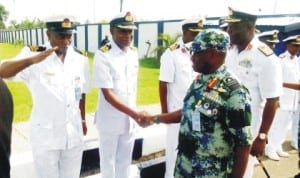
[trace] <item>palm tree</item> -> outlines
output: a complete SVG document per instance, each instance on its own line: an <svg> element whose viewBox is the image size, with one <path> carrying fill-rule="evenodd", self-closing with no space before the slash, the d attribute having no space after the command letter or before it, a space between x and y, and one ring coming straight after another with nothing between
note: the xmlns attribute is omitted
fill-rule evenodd
<svg viewBox="0 0 300 178"><path fill-rule="evenodd" d="M164 33L162 33L158 35L158 40L160 41L161 45L159 45L159 46L155 48L153 52L156 52L157 53L157 57L159 60L164 51L178 40L182 35L183 34L177 33L179 34L175 34L175 35L173 38L170 34Z"/></svg>
<svg viewBox="0 0 300 178"><path fill-rule="evenodd" d="M4 6L0 4L0 29L5 29L5 22L8 18L9 13L5 8Z"/></svg>

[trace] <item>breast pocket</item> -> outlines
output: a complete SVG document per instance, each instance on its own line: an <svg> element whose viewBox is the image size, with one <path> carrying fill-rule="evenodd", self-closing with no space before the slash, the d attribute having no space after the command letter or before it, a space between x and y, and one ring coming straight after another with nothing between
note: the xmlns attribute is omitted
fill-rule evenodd
<svg viewBox="0 0 300 178"><path fill-rule="evenodd" d="M118 74L114 76L113 79L113 88L116 93L121 94L125 94L127 89L127 87L126 80L124 74L123 76L120 74Z"/></svg>
<svg viewBox="0 0 300 178"><path fill-rule="evenodd" d="M201 114L201 131L205 133L212 133L214 132L215 122L216 124L216 119L213 117L209 117L203 114Z"/></svg>
<svg viewBox="0 0 300 178"><path fill-rule="evenodd" d="M41 83L42 83L47 86L57 87L62 85L62 78L55 73L49 72L45 72L40 75L40 79Z"/></svg>

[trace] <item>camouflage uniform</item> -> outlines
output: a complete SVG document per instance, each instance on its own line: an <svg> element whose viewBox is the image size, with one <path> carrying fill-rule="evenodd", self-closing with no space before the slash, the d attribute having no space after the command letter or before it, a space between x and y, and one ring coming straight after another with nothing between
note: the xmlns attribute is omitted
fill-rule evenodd
<svg viewBox="0 0 300 178"><path fill-rule="evenodd" d="M239 84L227 70L227 68L223 65L214 73L207 75L203 75L191 85L184 100L179 138L178 154L176 163L175 174L175 178L203 178L209 177L224 178L229 177L232 170L235 146L248 145L250 144L252 137L250 129L251 118L250 97L248 90L243 86ZM195 112L200 112L200 121L199 128L195 128L192 119Z"/></svg>

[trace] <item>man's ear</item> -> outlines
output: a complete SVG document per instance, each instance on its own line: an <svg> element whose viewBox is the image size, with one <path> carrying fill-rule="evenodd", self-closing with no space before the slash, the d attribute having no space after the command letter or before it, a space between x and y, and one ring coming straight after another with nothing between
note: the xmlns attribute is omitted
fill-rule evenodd
<svg viewBox="0 0 300 178"><path fill-rule="evenodd" d="M113 34L114 32L114 28L111 27L110 29L110 33Z"/></svg>
<svg viewBox="0 0 300 178"><path fill-rule="evenodd" d="M48 29L46 32L48 38L50 38L51 34L51 33Z"/></svg>

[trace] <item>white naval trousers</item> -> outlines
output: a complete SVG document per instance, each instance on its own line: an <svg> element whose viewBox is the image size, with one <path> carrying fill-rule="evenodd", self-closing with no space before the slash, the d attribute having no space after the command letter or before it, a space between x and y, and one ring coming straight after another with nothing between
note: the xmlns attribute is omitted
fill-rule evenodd
<svg viewBox="0 0 300 178"><path fill-rule="evenodd" d="M252 119L251 122L251 129L253 136L253 140L257 137L261 123L262 119L262 107L260 106L251 106ZM251 155L249 155L249 157L246 169L243 178L252 178L253 176L254 167L257 162L257 158Z"/></svg>
<svg viewBox="0 0 300 178"><path fill-rule="evenodd" d="M265 149L275 152L278 150L282 150L282 145L286 138L287 133L290 125L292 121L293 111L291 111L283 110L279 108L277 111L273 122L268 135L268 143Z"/></svg>
<svg viewBox="0 0 300 178"><path fill-rule="evenodd" d="M165 178L174 178L174 172L177 155L178 138L179 134L180 123L175 123L177 124L169 124L165 127L167 127L166 140L166 165Z"/></svg>
<svg viewBox="0 0 300 178"><path fill-rule="evenodd" d="M135 137L134 138L134 133L130 132L130 133L119 134L107 133L100 133L99 131L99 137L100 143L99 145L100 163L101 178L129 178L130 176L130 168L132 159L132 155Z"/></svg>
<svg viewBox="0 0 300 178"><path fill-rule="evenodd" d="M296 147L297 149L298 147L298 142L299 122L300 113L300 109L297 109L294 113L293 111L292 122L292 126L291 131L292 135L291 133L292 137L291 142L292 146Z"/></svg>
<svg viewBox="0 0 300 178"><path fill-rule="evenodd" d="M77 146L70 149L60 150L49 150L41 148L34 147L33 145L32 150L32 151L34 162L35 167L37 175L38 178L79 178L80 176L80 172L82 160L83 150L83 145L79 145L81 146Z"/></svg>

